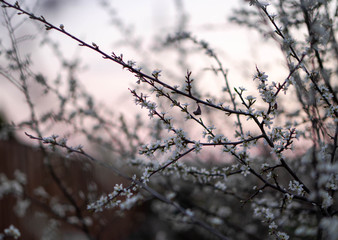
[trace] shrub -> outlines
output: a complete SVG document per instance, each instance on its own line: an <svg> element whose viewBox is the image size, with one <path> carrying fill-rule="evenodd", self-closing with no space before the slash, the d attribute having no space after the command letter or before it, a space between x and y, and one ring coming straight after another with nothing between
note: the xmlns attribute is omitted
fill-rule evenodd
<svg viewBox="0 0 338 240"><path fill-rule="evenodd" d="M25 133L31 139L39 141L40 147L47 155L46 146L55 151L65 150L67 154L79 154L96 164L104 166L125 180L123 184L116 184L113 190L87 205L89 211L98 212L113 208L122 213L141 203L149 203L151 212L172 225L172 230L159 226L167 237L173 237L185 232L192 237L232 239L337 239L337 174L338 104L337 93L337 73L338 45L336 41L336 14L332 1L274 1L270 4L260 1L249 1L251 6L245 6L234 12L231 20L255 29L267 39L272 39L279 44L288 72L281 81L272 81L264 70L257 66L253 78L256 89L252 94L244 87L232 87L226 70L216 51L205 41L184 30L168 35L160 47L167 48L178 45L184 49L184 43L190 43L202 50L216 65L212 69L215 74L223 77L225 84L223 92L227 97L205 96L203 90L199 89L194 78L194 72L187 70L184 81L178 86L165 79L161 70L144 70L132 60L125 60L122 54L107 53L100 48L98 43L87 43L69 32L64 25L54 25L42 16L37 16L21 7L18 1L14 4L1 0L4 8L4 13L10 36L13 33L8 12L14 9L18 14L27 16L34 22L44 25L46 31L55 31L71 38L81 46L88 48L130 72L136 82L136 87L129 90L137 105L146 110L154 126L147 130L140 120L135 123L136 131L121 117L118 124L101 116L101 110L87 93L82 90L73 75L77 62L64 62L64 66L70 73L68 92L62 93L58 85L52 86L41 74L32 74L28 71L29 63L19 59L15 44L17 40L12 38L13 48L7 54L12 64L10 70L20 74L14 81L10 72L2 71L2 76L15 83L25 96L31 113L31 119L15 127L18 132L23 125L31 130ZM108 150L112 165L87 152L82 145L73 146L57 135L44 136L41 129L52 121L68 123L73 132L82 132L91 141ZM52 111L42 115L37 115L28 87L31 78L43 86L45 92L53 92L60 103L58 112ZM146 132L152 139L150 143L144 145L142 137ZM115 162L118 157L125 165ZM86 236L96 238L88 231ZM87 131L90 125L93 131Z"/></svg>

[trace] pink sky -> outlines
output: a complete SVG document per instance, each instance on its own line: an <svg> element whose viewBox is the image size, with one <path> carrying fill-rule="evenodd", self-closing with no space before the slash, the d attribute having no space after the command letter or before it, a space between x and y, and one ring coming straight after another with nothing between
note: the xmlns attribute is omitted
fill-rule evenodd
<svg viewBox="0 0 338 240"><path fill-rule="evenodd" d="M172 32L177 28L178 15L174 0L142 0L112 1L112 5L125 25L133 27L136 37L142 38L144 42L143 49L135 49L117 43L125 40L118 29L110 24L110 15L97 1L82 0L62 1L59 8L49 9L38 7L35 11L36 15L43 15L47 20L56 25L63 24L68 32L90 43L95 42L103 50L109 53L113 51L118 54L123 53L126 61L129 59L141 63L149 59L147 67L153 70L159 68L163 70L163 79L171 77L166 71L176 71L175 59L169 57L165 53L154 56L149 55L143 56L140 51L151 52L149 48L154 41L154 36L165 36L168 32ZM244 86L249 89L254 86L252 79L256 64L264 69L269 70L268 74L276 81L282 80L287 74L280 74L281 70L280 66L271 65L271 62L283 61L276 45L269 43L261 43L257 34L242 27L229 23L226 18L232 13L232 9L242 3L242 1L218 0L207 1L199 0L189 1L182 1L185 11L188 15L187 29L200 39L207 41L216 51L223 62L224 67L229 69L229 79L232 86ZM80 75L81 82L89 92L93 94L97 100L104 103L116 112L122 112L131 117L130 111L142 111L135 106L127 87L133 87L136 79L129 73L116 64L104 60L96 53L84 48L78 47L76 42L59 33L50 31L49 36L58 41L66 58L71 59L74 55L80 57L82 65L87 67ZM24 102L23 97L18 97L19 92L10 84L1 79L0 86L3 92L0 96L0 109L4 109L10 119L19 120L28 116L27 106ZM53 79L58 72L57 63L51 56L51 52L33 42L29 47L29 51L33 50L32 58L36 69L43 69L43 73ZM203 88L218 94L225 83L222 79L211 79L207 73L204 77L199 79L199 83ZM213 62L201 52L200 57L189 60L197 75L199 68L210 67ZM28 20L26 31L37 31ZM40 107L48 109L49 103L40 103ZM178 75L184 79L184 73ZM5 31L2 26L0 32ZM276 50L276 54L270 53ZM17 15L18 19L23 17ZM23 51L27 50L23 47Z"/></svg>

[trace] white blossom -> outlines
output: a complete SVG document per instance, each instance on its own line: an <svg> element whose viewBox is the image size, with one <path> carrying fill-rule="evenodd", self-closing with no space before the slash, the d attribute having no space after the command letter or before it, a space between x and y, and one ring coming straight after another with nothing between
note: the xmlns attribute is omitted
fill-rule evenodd
<svg viewBox="0 0 338 240"><path fill-rule="evenodd" d="M14 237L12 238L17 239L22 236L21 235L20 231L15 227L16 226L11 225L9 227L4 230L5 235L9 237Z"/></svg>

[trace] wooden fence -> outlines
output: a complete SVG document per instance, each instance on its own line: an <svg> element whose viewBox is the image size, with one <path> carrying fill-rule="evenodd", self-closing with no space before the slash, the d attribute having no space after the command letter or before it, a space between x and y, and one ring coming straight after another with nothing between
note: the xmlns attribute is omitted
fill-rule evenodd
<svg viewBox="0 0 338 240"><path fill-rule="evenodd" d="M106 211L101 214L94 214L87 211L88 198L84 197L89 194L87 186L93 182L97 184L99 192L107 192L112 191L113 186L121 180L114 176L109 170L93 165L86 160L76 156L76 160L68 160L60 156L54 155L48 155L50 165L46 164L46 156L39 150L10 139L9 141L0 141L0 173L5 174L8 179L14 179L14 174L15 170L19 170L25 174L27 178L27 183L24 188L24 192L25 198L30 200L31 203L28 208L24 217L18 217L14 212L17 202L17 198L12 195L4 195L0 201L0 233L11 224L15 225L21 232L23 240L40 239L47 229L52 230L53 226L52 222L47 221L48 216L58 220L59 230L49 234L58 234L56 239L85 239L84 230L79 223L78 228L66 222L71 220L70 215L76 215L93 219L93 224L88 226L88 230L95 239L126 239L128 235L137 230L137 222L134 218L138 211L144 211L139 209L129 213L122 218L116 216L113 211ZM57 216L55 208L62 205L55 204L60 203L67 205L72 206L73 210L63 216ZM41 185L52 198L44 198L35 194L36 190ZM76 211L75 204L78 208L78 212Z"/></svg>

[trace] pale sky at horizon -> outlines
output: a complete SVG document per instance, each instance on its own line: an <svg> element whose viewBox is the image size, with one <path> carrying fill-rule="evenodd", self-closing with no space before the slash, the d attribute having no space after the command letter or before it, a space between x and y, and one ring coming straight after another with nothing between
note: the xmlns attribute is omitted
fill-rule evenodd
<svg viewBox="0 0 338 240"><path fill-rule="evenodd" d="M262 67L271 68L272 72L267 73L273 77L279 75L278 70L271 64L272 60L267 57L282 60L281 55L272 56L271 52L274 48L274 44L264 44L258 48L259 40L258 35L252 31L228 22L227 18L234 7L243 1L217 0L207 1L197 0L192 1L186 0L182 2L185 10L189 17L187 29L200 39L206 40L216 50L223 62L224 67L229 69L229 79L233 86L242 86L244 77L253 84L251 76L255 73L255 63ZM120 32L110 24L110 17L108 13L97 1L87 0L74 0L67 3L63 2L56 12L39 7L36 10L36 15L43 15L47 20L56 25L64 24L66 30L73 34L90 43L94 42L107 52L113 51L118 54L123 53L126 60L130 59L141 63L145 58L151 61L151 56L140 56L139 52L121 45L115 45L123 38ZM86 49L77 47L77 43L59 33L50 31L49 36L58 40L67 58L78 55L83 63L87 68L81 75L82 84L100 101L106 103L108 107L128 114L131 108L141 113L140 108L133 105L133 99L128 90L135 82L133 75L123 70L117 65L102 59L98 54ZM156 35L166 34L175 30L177 23L177 13L174 0L129 0L125 1L111 1L118 15L126 26L134 27L136 37L141 37L145 43L144 46L149 47ZM27 107L23 100L12 98L16 94L16 90L7 90L0 98L0 109L4 109L10 118L19 118ZM36 56L32 56L36 65L54 78L57 70L53 68L53 60L48 57L50 52L42 52L37 44L31 48ZM161 65L166 65L166 55L159 55L160 58L150 64L149 68L154 69ZM224 83L207 80L200 85L219 89ZM197 65L208 61L212 62L201 52L201 59L193 59ZM1 83L1 88L12 89L9 83ZM128 109L123 105L121 101L127 103ZM17 107L13 108L8 106L13 104ZM44 108L48 108L49 104L45 104ZM26 25L32 25L28 21ZM0 32L4 29L2 25ZM266 55L266 59L261 57Z"/></svg>

